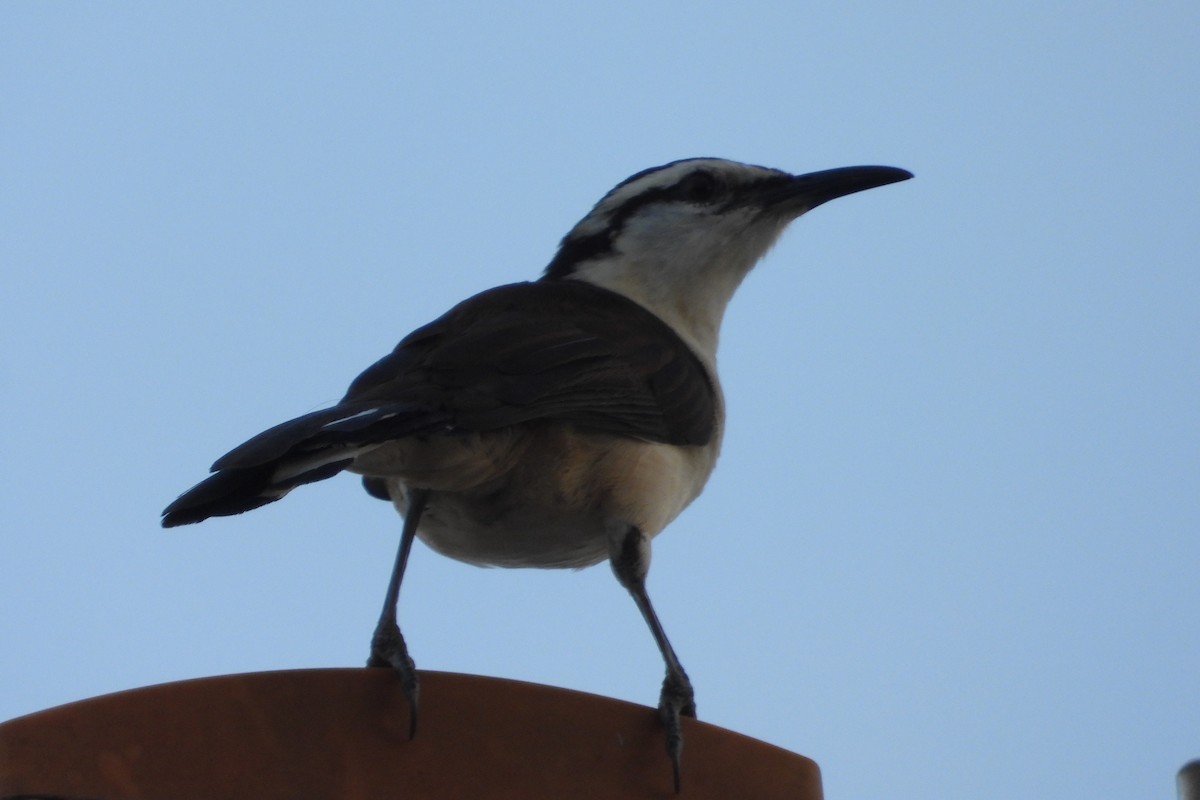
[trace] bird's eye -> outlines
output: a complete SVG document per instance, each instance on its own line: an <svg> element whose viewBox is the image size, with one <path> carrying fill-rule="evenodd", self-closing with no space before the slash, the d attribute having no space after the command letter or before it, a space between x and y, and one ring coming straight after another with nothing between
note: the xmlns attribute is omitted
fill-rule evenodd
<svg viewBox="0 0 1200 800"><path fill-rule="evenodd" d="M715 176L708 172L696 172L683 179L677 186L678 197L687 202L704 205L713 203L723 195L723 186Z"/></svg>

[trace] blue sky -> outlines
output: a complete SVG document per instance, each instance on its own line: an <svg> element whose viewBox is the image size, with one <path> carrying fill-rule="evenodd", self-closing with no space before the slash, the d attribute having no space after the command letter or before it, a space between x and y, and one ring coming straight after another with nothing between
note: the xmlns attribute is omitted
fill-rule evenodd
<svg viewBox="0 0 1200 800"><path fill-rule="evenodd" d="M614 3L600 5L472 4L4 4L0 9L0 247L5 303L0 329L5 501L0 506L0 720L110 691L229 672L361 665L399 533L399 519L348 478L310 487L252 515L162 532L157 513L224 451L265 427L337 400L353 377L407 333L471 292L538 275L562 235L612 184L643 168L685 156L716 155L797 171L876 162L912 169L917 179L837 201L798 221L738 293L726 319L719 358L731 417L722 459L706 493L657 540L649 590L696 687L701 718L817 759L830 797L1170 797L1175 769L1200 754L1200 223L1200 8L1188 1L1148 4ZM479 570L416 548L401 598L401 621L420 667L538 681L653 705L662 664L636 609L605 567L576 572Z"/></svg>

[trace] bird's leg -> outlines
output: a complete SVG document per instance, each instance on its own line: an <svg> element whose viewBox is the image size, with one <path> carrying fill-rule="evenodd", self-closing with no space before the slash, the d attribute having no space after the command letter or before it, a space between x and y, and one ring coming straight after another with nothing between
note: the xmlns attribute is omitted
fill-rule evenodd
<svg viewBox="0 0 1200 800"><path fill-rule="evenodd" d="M399 674L403 690L410 707L410 739L415 735L417 723L419 696L419 684L414 660L409 656L406 644L397 622L397 605L400 586L421 516L428 499L428 489L410 489L399 547L379 620L372 638L370 656L367 662L367 667L390 667Z"/></svg>
<svg viewBox="0 0 1200 800"><path fill-rule="evenodd" d="M680 716L696 717L693 688L653 608L645 587L645 580L649 565L650 546L649 539L636 527L630 526L619 540L615 542L611 558L611 565L618 580L630 593L649 627L665 662L666 674L660 695L659 712L666 734L666 750L671 760L675 792L679 793L681 786L681 757L683 742Z"/></svg>

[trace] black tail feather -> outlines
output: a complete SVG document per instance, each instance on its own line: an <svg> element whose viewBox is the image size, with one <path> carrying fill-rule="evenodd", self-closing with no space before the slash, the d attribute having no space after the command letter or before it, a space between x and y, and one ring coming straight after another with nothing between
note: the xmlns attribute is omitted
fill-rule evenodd
<svg viewBox="0 0 1200 800"><path fill-rule="evenodd" d="M448 415L409 405L360 401L340 404L331 408L310 413L273 427L253 437L220 458L212 467L213 471L247 468L273 462L300 451L311 451L319 448L380 443L411 435L449 431L451 427Z"/></svg>
<svg viewBox="0 0 1200 800"><path fill-rule="evenodd" d="M408 436L435 433L450 433L453 429L445 412L435 412L410 405L360 401L344 403L285 422L257 435L220 458L213 466L213 474L183 494L163 511L162 525L168 527L199 522L209 517L239 514L280 499L297 486L329 478L351 465L356 455L379 444Z"/></svg>
<svg viewBox="0 0 1200 800"><path fill-rule="evenodd" d="M334 476L351 464L353 459L346 459L321 465L282 481L272 479L279 465L271 464L250 468L218 471L182 495L163 511L162 527L172 527L199 522L210 517L236 515L262 506L280 499L297 486L315 482Z"/></svg>

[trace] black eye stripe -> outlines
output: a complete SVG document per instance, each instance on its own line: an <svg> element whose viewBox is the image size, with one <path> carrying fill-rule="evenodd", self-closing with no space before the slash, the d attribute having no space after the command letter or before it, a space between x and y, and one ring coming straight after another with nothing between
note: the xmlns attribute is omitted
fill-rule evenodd
<svg viewBox="0 0 1200 800"><path fill-rule="evenodd" d="M671 195L676 199L684 201L705 204L712 203L724 193L724 186L718 178L708 171L697 171L681 179L670 191Z"/></svg>
<svg viewBox="0 0 1200 800"><path fill-rule="evenodd" d="M630 198L612 212L604 230L586 236L564 240L554 258L546 269L546 276L551 278L562 277L571 273L577 264L612 252L613 242L623 228L628 218L647 205L659 202L688 202L709 204L724 195L723 186L710 172L704 171L691 173L670 186L651 189ZM708 199L700 199L694 196L698 191L709 194ZM718 192L712 192L715 187L723 190Z"/></svg>
<svg viewBox="0 0 1200 800"><path fill-rule="evenodd" d="M619 231L626 219L644 206L659 202L688 202L706 204L720 199L725 193L725 186L718 178L708 171L698 171L686 175L673 185L650 190L630 198L611 214L609 226L612 231Z"/></svg>
<svg viewBox="0 0 1200 800"><path fill-rule="evenodd" d="M699 168L681 177L674 184L648 189L631 197L608 213L606 226L589 234L569 236L562 241L558 250L543 274L548 278L561 278L571 274L578 264L613 253L615 241L620 235L628 219L645 206L657 203L686 203L711 207L718 213L744 205L754 205L759 193L755 190L786 183L792 179L783 173L775 173L731 186L726 181L725 177L706 168ZM644 171L628 178L612 190L596 205L597 209L622 187L675 164Z"/></svg>

